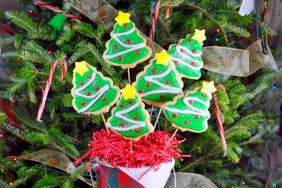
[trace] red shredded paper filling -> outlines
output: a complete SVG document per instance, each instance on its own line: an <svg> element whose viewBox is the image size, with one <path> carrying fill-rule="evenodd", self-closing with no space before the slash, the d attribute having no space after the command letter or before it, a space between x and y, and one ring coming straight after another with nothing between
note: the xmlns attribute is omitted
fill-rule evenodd
<svg viewBox="0 0 282 188"><path fill-rule="evenodd" d="M159 131L151 133L148 135L141 138L137 141L132 141L132 148L131 150L130 140L126 140L121 136L112 132L109 134L104 130L93 132L93 140L89 144L90 150L86 153L79 159L74 163L77 165L84 159L89 157L91 163L96 156L100 162L106 162L115 167L121 166L122 167L137 168L147 166L158 166L162 163L166 162L170 162L172 158L176 159L181 157L181 150L177 148L179 144L185 140L180 140L175 136L171 139L171 134L163 131Z"/></svg>

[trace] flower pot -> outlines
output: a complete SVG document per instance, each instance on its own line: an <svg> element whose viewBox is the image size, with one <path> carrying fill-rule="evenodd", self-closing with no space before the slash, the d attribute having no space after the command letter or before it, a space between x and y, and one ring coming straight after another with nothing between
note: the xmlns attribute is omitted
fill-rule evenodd
<svg viewBox="0 0 282 188"><path fill-rule="evenodd" d="M174 166L175 162L173 159L171 162L165 163L161 163L160 166L156 167L129 168L123 167L114 168L108 165L101 164L97 167L95 167L95 171L97 176L97 183L99 188L156 188L163 188L170 175L171 170Z"/></svg>

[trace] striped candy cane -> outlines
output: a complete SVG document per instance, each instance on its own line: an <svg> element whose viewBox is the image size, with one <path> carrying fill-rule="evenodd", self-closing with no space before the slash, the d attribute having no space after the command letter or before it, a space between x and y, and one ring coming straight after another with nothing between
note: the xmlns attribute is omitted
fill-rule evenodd
<svg viewBox="0 0 282 188"><path fill-rule="evenodd" d="M157 22L158 16L160 5L160 0L156 3L154 14L152 20L152 25L150 31L149 39L152 40L153 40L155 31L155 27Z"/></svg>
<svg viewBox="0 0 282 188"><path fill-rule="evenodd" d="M215 107L216 117L216 121L217 119L218 126L220 133L221 140L222 144L222 147L224 151L224 156L226 156L227 152L227 146L225 137L224 130L220 114L220 111L219 106L217 100L216 94L214 91L212 94ZM225 91L225 87L222 85L220 84L216 86L216 88L220 87L224 89Z"/></svg>

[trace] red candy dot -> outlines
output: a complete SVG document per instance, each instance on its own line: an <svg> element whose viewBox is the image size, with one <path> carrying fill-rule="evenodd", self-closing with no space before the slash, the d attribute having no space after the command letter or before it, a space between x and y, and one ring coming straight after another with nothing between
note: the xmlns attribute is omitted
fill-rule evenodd
<svg viewBox="0 0 282 188"><path fill-rule="evenodd" d="M179 114L175 113L173 115L174 118L178 117L178 115Z"/></svg>
<svg viewBox="0 0 282 188"><path fill-rule="evenodd" d="M195 62L192 62L191 65L194 66L195 66Z"/></svg>
<svg viewBox="0 0 282 188"><path fill-rule="evenodd" d="M125 105L123 103L119 105L121 106L119 107L124 108Z"/></svg>
<svg viewBox="0 0 282 188"><path fill-rule="evenodd" d="M168 79L166 82L166 85L170 85L170 81Z"/></svg>
<svg viewBox="0 0 282 188"><path fill-rule="evenodd" d="M206 95L205 94L201 94L202 97L206 97Z"/></svg>
<svg viewBox="0 0 282 188"><path fill-rule="evenodd" d="M124 24L123 27L126 28L129 26L126 24Z"/></svg>
<svg viewBox="0 0 282 188"><path fill-rule="evenodd" d="M120 126L124 126L124 123L122 122L121 121Z"/></svg>
<svg viewBox="0 0 282 188"><path fill-rule="evenodd" d="M189 103L192 104L195 102L192 100L190 100Z"/></svg>
<svg viewBox="0 0 282 188"><path fill-rule="evenodd" d="M158 71L155 69L153 69L152 72L155 73Z"/></svg>
<svg viewBox="0 0 282 188"><path fill-rule="evenodd" d="M163 99L166 97L164 95L160 95L160 98Z"/></svg>
<svg viewBox="0 0 282 188"><path fill-rule="evenodd" d="M91 93L90 92L86 92L86 96L90 96Z"/></svg>
<svg viewBox="0 0 282 188"><path fill-rule="evenodd" d="M139 93L143 93L143 90L139 90Z"/></svg>
<svg viewBox="0 0 282 188"><path fill-rule="evenodd" d="M95 90L98 91L99 89L98 85L97 87L96 85Z"/></svg>
<svg viewBox="0 0 282 188"><path fill-rule="evenodd" d="M190 123L187 119L184 123L187 125L190 124Z"/></svg>
<svg viewBox="0 0 282 188"><path fill-rule="evenodd" d="M148 83L147 82L146 87L150 87L151 85L152 84Z"/></svg>
<svg viewBox="0 0 282 188"><path fill-rule="evenodd" d="M142 131L140 129L136 129L136 132L139 133Z"/></svg>
<svg viewBox="0 0 282 188"><path fill-rule="evenodd" d="M106 101L106 97L103 97L102 100L105 101Z"/></svg>
<svg viewBox="0 0 282 188"><path fill-rule="evenodd" d="M140 54L140 50L138 48L136 51L136 54Z"/></svg>
<svg viewBox="0 0 282 188"><path fill-rule="evenodd" d="M114 49L117 50L118 48L118 46L116 45L114 45Z"/></svg>
<svg viewBox="0 0 282 188"><path fill-rule="evenodd" d="M192 53L197 53L197 51L196 50L192 50Z"/></svg>
<svg viewBox="0 0 282 188"><path fill-rule="evenodd" d="M122 57L120 56L118 56L118 60L121 61L122 59Z"/></svg>
<svg viewBox="0 0 282 188"><path fill-rule="evenodd" d="M200 119L201 116L200 115L196 115L195 119L196 117L196 119Z"/></svg>
<svg viewBox="0 0 282 188"><path fill-rule="evenodd" d="M126 44L130 44L132 42L130 40L126 40Z"/></svg>
<svg viewBox="0 0 282 188"><path fill-rule="evenodd" d="M88 79L91 79L92 77L92 75L90 75L89 74Z"/></svg>
<svg viewBox="0 0 282 188"><path fill-rule="evenodd" d="M138 116L134 116L134 119L137 120L140 118Z"/></svg>
<svg viewBox="0 0 282 188"><path fill-rule="evenodd" d="M174 64L177 65L180 63L178 61L174 61Z"/></svg>
<svg viewBox="0 0 282 188"><path fill-rule="evenodd" d="M186 51L183 49L179 50L183 53Z"/></svg>
<svg viewBox="0 0 282 188"><path fill-rule="evenodd" d="M85 102L83 101L80 103L83 107L85 104Z"/></svg>
<svg viewBox="0 0 282 188"><path fill-rule="evenodd" d="M191 44L194 42L191 40L189 40L188 43Z"/></svg>
<svg viewBox="0 0 282 188"><path fill-rule="evenodd" d="M132 100L128 100L128 103L131 104L134 102Z"/></svg>
<svg viewBox="0 0 282 188"><path fill-rule="evenodd" d="M85 84L82 82L79 83L81 86Z"/></svg>

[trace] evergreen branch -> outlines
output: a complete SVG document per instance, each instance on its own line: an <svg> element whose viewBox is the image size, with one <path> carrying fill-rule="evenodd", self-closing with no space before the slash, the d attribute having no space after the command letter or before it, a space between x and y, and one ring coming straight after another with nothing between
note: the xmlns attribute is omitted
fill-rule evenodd
<svg viewBox="0 0 282 188"><path fill-rule="evenodd" d="M30 85L28 85L27 89L29 98L30 98L31 103L36 104L37 102L37 98L34 92L34 88Z"/></svg>
<svg viewBox="0 0 282 188"><path fill-rule="evenodd" d="M46 62L44 63L52 64L55 60L48 52L48 51L41 46L35 42L33 41L31 41L27 43L25 47L26 50L34 53L38 55L36 56L41 59L41 62Z"/></svg>
<svg viewBox="0 0 282 188"><path fill-rule="evenodd" d="M225 136L226 140L227 140L232 137L234 136L241 135L241 136L245 135L249 137L251 136L251 134L246 127L240 126L235 126L237 127L232 127L226 130L225 132Z"/></svg>
<svg viewBox="0 0 282 188"><path fill-rule="evenodd" d="M4 181L0 179L0 186L3 188L11 188L10 185L9 185Z"/></svg>
<svg viewBox="0 0 282 188"><path fill-rule="evenodd" d="M227 23L223 26L227 28L237 35L244 37L249 37L250 35L250 33L245 29L234 25L230 23L226 22Z"/></svg>
<svg viewBox="0 0 282 188"><path fill-rule="evenodd" d="M14 36L4 35L0 35L0 46L3 47L11 45L14 41Z"/></svg>
<svg viewBox="0 0 282 188"><path fill-rule="evenodd" d="M260 25L263 31L271 36L277 35L277 32L268 24L266 22L262 22Z"/></svg>
<svg viewBox="0 0 282 188"><path fill-rule="evenodd" d="M45 133L32 132L31 133L27 133L25 137L25 138L29 143L34 144L39 141L43 143L45 145L49 143L49 140L48 135L44 134Z"/></svg>
<svg viewBox="0 0 282 188"><path fill-rule="evenodd" d="M81 46L75 50L75 54L74 52L71 57L70 57L68 61L69 65L71 65L76 61L82 56L85 54L89 53L90 50L86 47L88 46L83 45Z"/></svg>
<svg viewBox="0 0 282 188"><path fill-rule="evenodd" d="M58 38L56 42L56 45L60 46L61 45L65 42L69 42L70 40L74 35L74 29L71 28L67 25L66 24L63 28L63 30Z"/></svg>

